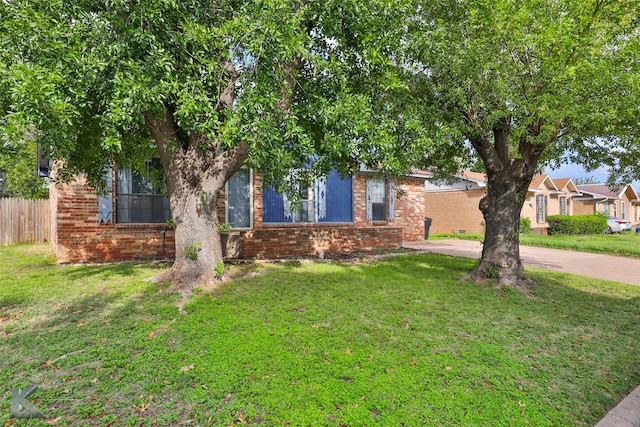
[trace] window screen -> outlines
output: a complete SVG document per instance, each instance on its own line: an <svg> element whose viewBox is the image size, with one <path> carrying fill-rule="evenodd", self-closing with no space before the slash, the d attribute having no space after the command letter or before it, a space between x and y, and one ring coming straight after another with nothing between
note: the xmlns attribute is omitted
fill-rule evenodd
<svg viewBox="0 0 640 427"><path fill-rule="evenodd" d="M169 202L166 196L162 195L164 186L159 160L147 161L147 177L131 169L118 169L116 179L116 222L121 223L164 223L171 218Z"/></svg>
<svg viewBox="0 0 640 427"><path fill-rule="evenodd" d="M368 198L371 204L371 219L374 221L386 221L386 196L385 181L382 179L371 179L369 189L370 189L370 193Z"/></svg>

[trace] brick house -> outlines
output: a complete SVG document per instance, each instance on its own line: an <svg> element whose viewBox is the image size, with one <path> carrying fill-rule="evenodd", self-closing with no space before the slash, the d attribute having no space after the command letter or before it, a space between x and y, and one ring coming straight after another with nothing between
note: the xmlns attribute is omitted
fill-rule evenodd
<svg viewBox="0 0 640 427"><path fill-rule="evenodd" d="M617 189L612 189L606 184L577 185L577 187L582 196L575 199L574 209L575 215L580 215L598 213L602 213L608 216L617 217L631 220L632 224L636 225L640 223L640 214L637 207L640 203L640 198L638 194L630 183Z"/></svg>
<svg viewBox="0 0 640 427"><path fill-rule="evenodd" d="M269 258L310 255L319 256L355 251L399 248L404 241L422 240L424 235L425 200L424 183L426 176L418 173L395 180L380 178L364 170L352 176L340 177L335 171L304 191L306 199L300 201L301 209L294 209L286 197L268 188L263 188L261 174L243 168L231 178L219 198L218 209L219 223L229 223L233 230L239 233L240 245L239 258ZM59 183L50 186L51 214L51 241L59 262L92 262L160 258L172 258L175 253L173 231L166 225L171 216L168 201L152 183L130 170L115 170L107 174L108 194L101 196L89 188L82 176L69 183ZM150 161L149 168L156 167Z"/></svg>
<svg viewBox="0 0 640 427"><path fill-rule="evenodd" d="M456 180L452 182L425 183L426 197L426 215L432 218L431 233L477 233L481 234L485 232L484 220L478 204L486 192L486 177L483 173L467 172L456 175ZM526 198L521 211L521 217L530 219L533 230L543 234L549 226L545 219L549 215L563 214L572 215L574 207L572 201L581 194L571 179L567 178L559 179L552 179L546 174L534 176L530 184Z"/></svg>
<svg viewBox="0 0 640 427"><path fill-rule="evenodd" d="M435 234L442 233L458 233L481 234L485 232L484 218L479 209L479 203L486 192L486 178L484 174L466 171L456 176L457 180L450 182L434 182L426 181L425 186L425 215L433 220L429 232Z"/></svg>
<svg viewBox="0 0 640 427"><path fill-rule="evenodd" d="M573 202L580 194L576 186L570 178L553 179L547 174L533 176L521 213L521 217L530 219L532 230L545 235L549 225L545 218L550 215L573 215L574 204Z"/></svg>

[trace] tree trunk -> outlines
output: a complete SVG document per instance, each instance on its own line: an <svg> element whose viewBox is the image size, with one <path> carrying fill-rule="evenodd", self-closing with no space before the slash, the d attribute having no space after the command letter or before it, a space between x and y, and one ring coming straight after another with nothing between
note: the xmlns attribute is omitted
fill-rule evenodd
<svg viewBox="0 0 640 427"><path fill-rule="evenodd" d="M175 260L172 268L157 278L159 282L171 282L170 290L187 290L197 287L209 287L215 284L217 277L215 267L223 258L219 233L217 228L218 222L215 208L218 189L214 187L209 191L197 188L188 187L181 190L178 194L170 195L170 201L172 216L175 226ZM212 200L206 200L209 196Z"/></svg>
<svg viewBox="0 0 640 427"><path fill-rule="evenodd" d="M213 287L220 280L220 272L216 272L216 267L222 264L223 256L218 228L217 205L218 194L230 177L242 166L248 155L248 148L246 144L241 144L234 148L223 151L215 144L196 134L181 138L179 130L168 108L163 118L156 118L149 114L145 114L145 121L156 142L167 183L167 189L173 221L175 225L175 260L171 269L159 276L156 281L171 283L169 290L188 291L195 287Z"/></svg>
<svg viewBox="0 0 640 427"><path fill-rule="evenodd" d="M483 214L486 228L482 255L479 265L469 273L468 277L480 282L490 278L497 278L496 287L511 286L518 288L527 293L529 282L525 279L524 270L519 251L519 226L521 210L539 159L546 146L556 138L558 127L553 128L546 142L542 143L538 140L543 124L542 120L533 120L527 127L528 132L515 141L511 132L512 118L508 116L496 121L489 132L482 130L476 112L472 107L461 112L473 130L467 137L484 163L487 173L487 193L480 202L479 208Z"/></svg>
<svg viewBox="0 0 640 427"><path fill-rule="evenodd" d="M482 255L479 265L468 275L476 281L481 281L493 278L497 279L496 287L513 286L526 291L528 282L524 278L524 270L519 251L519 221L522 208L533 173L524 173L521 163L517 162L508 168L497 171L488 171L488 180L487 193L480 203L480 209L483 214L486 226Z"/></svg>

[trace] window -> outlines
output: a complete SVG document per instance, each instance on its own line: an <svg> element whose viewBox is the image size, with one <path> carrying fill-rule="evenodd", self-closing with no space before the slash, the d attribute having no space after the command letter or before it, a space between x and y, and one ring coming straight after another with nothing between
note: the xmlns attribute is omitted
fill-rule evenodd
<svg viewBox="0 0 640 427"><path fill-rule="evenodd" d="M624 201L621 201L621 218L624 219L626 218L626 212L625 214L626 209L626 205Z"/></svg>
<svg viewBox="0 0 640 427"><path fill-rule="evenodd" d="M251 182L252 174L249 169L239 169L228 181L226 185L226 221L233 229L246 228L251 228L252 224L252 189Z"/></svg>
<svg viewBox="0 0 640 427"><path fill-rule="evenodd" d="M547 206L548 200L547 196L543 195L536 195L536 223L543 223L546 221L547 213Z"/></svg>
<svg viewBox="0 0 640 427"><path fill-rule="evenodd" d="M560 207L559 212L560 215L566 215L567 212L566 207L566 197L561 196L559 199L559 203Z"/></svg>
<svg viewBox="0 0 640 427"><path fill-rule="evenodd" d="M608 200L607 200L603 202L603 213L608 216L609 216L610 212L610 204Z"/></svg>
<svg viewBox="0 0 640 427"><path fill-rule="evenodd" d="M301 189L302 198L298 202L299 206L295 209L291 209L291 205L289 208L293 222L316 222L316 192L317 184L315 185L303 186Z"/></svg>
<svg viewBox="0 0 640 427"><path fill-rule="evenodd" d="M117 169L116 180L116 222L121 223L163 223L169 220L171 216L168 198L162 194L164 185L159 159L150 161L146 165L148 174L148 178L131 169Z"/></svg>
<svg viewBox="0 0 640 427"><path fill-rule="evenodd" d="M317 180L313 185L303 188L302 197L298 204L293 205L286 195L279 194L272 188L264 188L262 193L263 223L286 223L290 222L299 223L330 223L353 222L353 189L351 176L341 177L337 171L332 171L326 178Z"/></svg>
<svg viewBox="0 0 640 427"><path fill-rule="evenodd" d="M367 207L370 208L370 214L368 219L374 221L386 221L387 217L386 212L386 190L385 181L382 179L369 179L367 182Z"/></svg>
<svg viewBox="0 0 640 427"><path fill-rule="evenodd" d="M372 221L393 221L394 217L394 186L393 181L386 181L385 179L369 178L366 182L366 212L367 220Z"/></svg>
<svg viewBox="0 0 640 427"><path fill-rule="evenodd" d="M618 208L617 202L614 201L613 204L613 217L618 217L617 206Z"/></svg>

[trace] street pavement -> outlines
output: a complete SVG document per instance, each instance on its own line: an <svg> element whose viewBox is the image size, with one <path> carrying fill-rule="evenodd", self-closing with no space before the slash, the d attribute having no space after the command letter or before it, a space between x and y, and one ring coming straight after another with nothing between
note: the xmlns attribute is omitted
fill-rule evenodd
<svg viewBox="0 0 640 427"><path fill-rule="evenodd" d="M640 286L640 259L588 253L564 250L526 246L520 246L520 255L524 265L556 271L569 273L606 280ZM403 247L434 253L480 259L482 250L482 242L457 239L447 239L445 240L431 240L405 243ZM601 420L595 427L640 427L640 385L628 395Z"/></svg>

